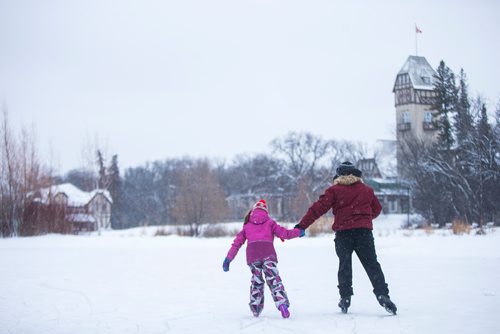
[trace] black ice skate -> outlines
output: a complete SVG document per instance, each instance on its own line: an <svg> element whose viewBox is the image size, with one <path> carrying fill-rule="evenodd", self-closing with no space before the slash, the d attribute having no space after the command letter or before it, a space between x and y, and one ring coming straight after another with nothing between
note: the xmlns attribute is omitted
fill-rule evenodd
<svg viewBox="0 0 500 334"><path fill-rule="evenodd" d="M351 298L349 297L344 297L346 298L341 298L338 304L338 305L341 309L342 313L347 313L349 306L350 308Z"/></svg>
<svg viewBox="0 0 500 334"><path fill-rule="evenodd" d="M380 305L385 308L386 311L393 314L394 315L396 315L397 311L397 308L395 304L390 300L389 296L385 295L381 295L377 297L377 299Z"/></svg>

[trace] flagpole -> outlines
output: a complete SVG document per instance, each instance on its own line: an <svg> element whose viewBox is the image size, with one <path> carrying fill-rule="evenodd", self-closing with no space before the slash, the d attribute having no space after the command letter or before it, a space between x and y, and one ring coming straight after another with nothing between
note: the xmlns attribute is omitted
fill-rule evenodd
<svg viewBox="0 0 500 334"><path fill-rule="evenodd" d="M415 44L416 56L418 56L418 49L417 36L417 34L418 36L417 27L415 23Z"/></svg>

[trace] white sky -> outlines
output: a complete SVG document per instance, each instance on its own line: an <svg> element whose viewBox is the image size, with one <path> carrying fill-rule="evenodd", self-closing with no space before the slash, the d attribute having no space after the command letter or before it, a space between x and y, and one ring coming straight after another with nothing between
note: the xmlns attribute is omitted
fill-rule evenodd
<svg viewBox="0 0 500 334"><path fill-rule="evenodd" d="M395 76L409 55L415 53L414 23L424 32L419 35L418 51L435 69L442 58L456 74L463 67L469 78L471 94L480 94L488 100L491 112L500 96L500 1L341 1L211 0L153 1L41 1L0 0L0 93L14 126L34 126L44 159L50 155L63 172L82 165L82 149L95 139L111 154L118 154L121 169L150 161L187 155L230 159L240 153L269 152L269 141L292 131L307 131L327 139L344 139L373 143L378 139L393 138L395 122L392 88Z"/></svg>

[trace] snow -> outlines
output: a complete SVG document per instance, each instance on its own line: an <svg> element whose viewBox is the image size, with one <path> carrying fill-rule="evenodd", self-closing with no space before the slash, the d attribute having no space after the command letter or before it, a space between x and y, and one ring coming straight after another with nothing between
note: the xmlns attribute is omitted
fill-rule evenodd
<svg viewBox="0 0 500 334"><path fill-rule="evenodd" d="M348 314L342 314L336 305L338 300L336 276L337 264L332 234L314 238L304 238L275 243L280 261L278 266L291 302L291 319L282 319L274 306L266 287L266 306L260 318L254 318L247 307L250 276L242 249L226 274L222 270L222 261L232 241L230 237L207 239L172 236L152 237L153 227L121 231L104 231L101 235L73 236L50 235L39 237L0 239L0 333L111 333L313 333L499 333L500 325L495 315L500 309L500 232L492 228L486 236L469 235L453 236L449 230L440 230L430 234L417 230L411 231L398 229L407 217L403 215L390 215L376 219L374 232L378 256L390 288L392 298L398 306L398 316L391 316L375 301L369 280L356 257L353 262L355 296Z"/></svg>
<svg viewBox="0 0 500 334"><path fill-rule="evenodd" d="M411 82L414 89L421 90L433 90L434 88L432 82L434 75L437 75L437 73L428 62L425 57L413 56L409 56L407 60L401 69L398 73L398 75L407 73L410 77ZM428 83L423 80L424 76L430 79Z"/></svg>
<svg viewBox="0 0 500 334"><path fill-rule="evenodd" d="M88 192L83 191L78 188L70 183L65 183L41 189L40 190L41 202L48 203L50 196L55 196L58 194L65 194L68 199L68 204L71 206L83 206L89 203L96 194L100 193L104 195L111 203L112 201L111 197L108 190L98 189Z"/></svg>

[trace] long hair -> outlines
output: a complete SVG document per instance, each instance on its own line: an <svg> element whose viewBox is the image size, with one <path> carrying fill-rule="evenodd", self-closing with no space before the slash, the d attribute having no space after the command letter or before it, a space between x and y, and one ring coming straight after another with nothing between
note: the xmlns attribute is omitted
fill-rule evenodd
<svg viewBox="0 0 500 334"><path fill-rule="evenodd" d="M250 213L251 215L252 210L249 210L245 216L244 219L244 225L248 223L250 218Z"/></svg>

